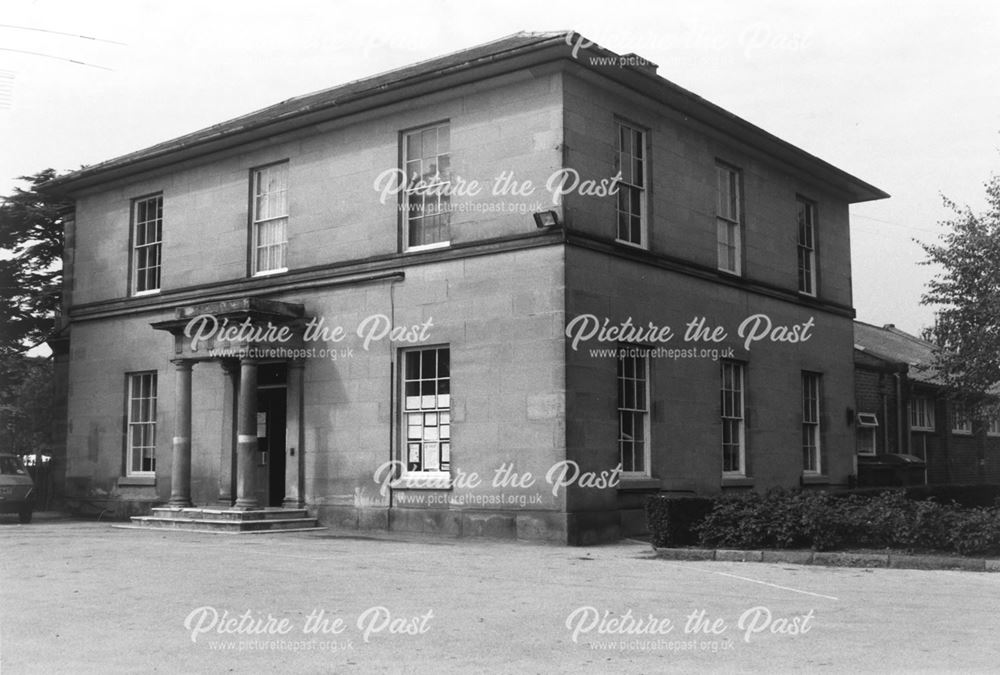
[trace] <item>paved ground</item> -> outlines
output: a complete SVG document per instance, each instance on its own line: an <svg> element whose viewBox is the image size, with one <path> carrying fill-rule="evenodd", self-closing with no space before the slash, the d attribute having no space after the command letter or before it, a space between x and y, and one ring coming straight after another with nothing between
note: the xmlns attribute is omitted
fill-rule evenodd
<svg viewBox="0 0 1000 675"><path fill-rule="evenodd" d="M433 539L334 532L241 537L112 529L108 524L44 518L30 525L18 525L15 518L0 519L0 673L98 673L585 672L915 672L995 672L1000 662L1000 574L935 571L840 569L785 565L653 560L648 546L636 543L590 548L569 548L486 541Z"/></svg>

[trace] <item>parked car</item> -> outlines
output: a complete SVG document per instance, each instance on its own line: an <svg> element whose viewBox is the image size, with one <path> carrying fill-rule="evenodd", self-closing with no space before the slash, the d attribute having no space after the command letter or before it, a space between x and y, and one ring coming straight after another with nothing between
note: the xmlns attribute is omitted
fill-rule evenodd
<svg viewBox="0 0 1000 675"><path fill-rule="evenodd" d="M33 482L19 457L12 454L0 454L0 513L17 513L21 523L29 523L32 517L36 495Z"/></svg>

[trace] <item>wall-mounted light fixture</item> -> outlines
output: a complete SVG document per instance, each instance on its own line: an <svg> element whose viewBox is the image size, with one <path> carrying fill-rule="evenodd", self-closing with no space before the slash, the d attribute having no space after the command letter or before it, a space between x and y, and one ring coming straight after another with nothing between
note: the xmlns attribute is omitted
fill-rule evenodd
<svg viewBox="0 0 1000 675"><path fill-rule="evenodd" d="M533 218L537 228L541 229L559 225L558 214L553 210L534 212L533 214Z"/></svg>

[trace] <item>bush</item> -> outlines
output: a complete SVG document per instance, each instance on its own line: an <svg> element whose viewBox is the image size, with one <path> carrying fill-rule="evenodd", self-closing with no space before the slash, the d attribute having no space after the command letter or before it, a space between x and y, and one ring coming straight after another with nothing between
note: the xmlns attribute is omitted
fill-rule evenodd
<svg viewBox="0 0 1000 675"><path fill-rule="evenodd" d="M818 551L845 548L881 548L953 551L962 554L1000 554L1000 507L962 508L954 503L940 503L934 499L912 500L902 488L867 494L838 494L819 491L796 491L776 489L763 493L726 494L716 498L651 498L647 503L648 520L655 546L680 546L698 543L704 546L747 549L808 547Z"/></svg>
<svg viewBox="0 0 1000 675"><path fill-rule="evenodd" d="M698 542L697 536L693 529L713 507L713 499L706 497L680 497L654 496L646 500L647 523L652 536L653 546L664 547L687 546Z"/></svg>
<svg viewBox="0 0 1000 675"><path fill-rule="evenodd" d="M965 510L962 518L958 519L952 532L951 542L955 550L962 555L995 555L1000 553L1000 511L995 508L976 508Z"/></svg>
<svg viewBox="0 0 1000 675"><path fill-rule="evenodd" d="M987 508L995 506L1000 498L1000 484L968 484L966 485L920 485L903 488L877 487L856 488L851 490L833 493L835 497L845 498L853 496L874 497L890 492L902 492L907 499L918 501L933 500L946 505L952 504L966 508L982 507Z"/></svg>

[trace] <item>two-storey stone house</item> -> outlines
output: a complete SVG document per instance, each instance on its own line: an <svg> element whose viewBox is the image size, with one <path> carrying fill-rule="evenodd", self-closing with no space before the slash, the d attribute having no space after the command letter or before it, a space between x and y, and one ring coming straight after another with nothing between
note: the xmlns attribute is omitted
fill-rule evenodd
<svg viewBox="0 0 1000 675"><path fill-rule="evenodd" d="M706 493L777 486L846 485L854 470L852 301L848 205L888 195L660 77L655 65L558 33L523 34L285 102L177 139L59 177L47 186L77 199L75 229L67 234L65 324L68 395L65 483L69 499L125 513L160 503L256 507L305 506L331 525L587 543L642 530L642 498L657 491Z"/></svg>

